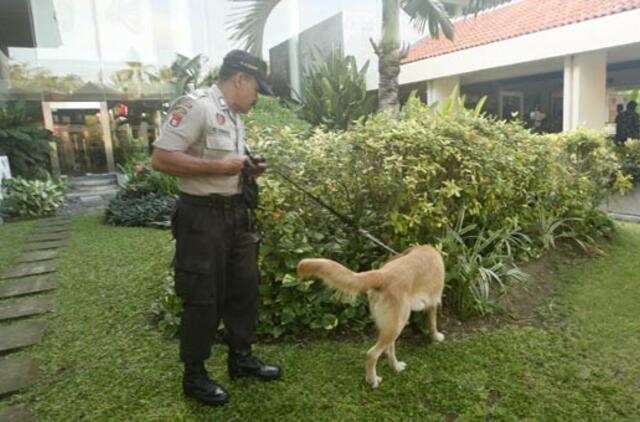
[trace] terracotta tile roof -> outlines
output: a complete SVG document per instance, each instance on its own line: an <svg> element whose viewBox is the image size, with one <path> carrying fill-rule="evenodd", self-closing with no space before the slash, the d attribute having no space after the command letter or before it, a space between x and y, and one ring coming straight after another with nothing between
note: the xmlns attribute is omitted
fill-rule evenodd
<svg viewBox="0 0 640 422"><path fill-rule="evenodd" d="M439 40L427 37L417 42L409 51L408 55L401 63L407 63L466 49L549 29L640 8L640 0L516 0L512 2L484 12L475 17L472 16L454 21L455 30L453 43L441 34ZM630 30L633 28L621 28L621 30Z"/></svg>

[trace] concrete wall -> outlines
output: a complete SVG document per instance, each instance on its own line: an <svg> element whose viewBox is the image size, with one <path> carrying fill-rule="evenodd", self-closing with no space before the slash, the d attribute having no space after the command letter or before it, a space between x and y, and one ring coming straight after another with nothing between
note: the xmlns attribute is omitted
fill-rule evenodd
<svg viewBox="0 0 640 422"><path fill-rule="evenodd" d="M344 52L343 24L342 13L339 13L300 33L299 36L299 45L298 49L299 65L301 69L307 69L313 62L313 54L320 51L322 55L326 55L336 49L342 49Z"/></svg>

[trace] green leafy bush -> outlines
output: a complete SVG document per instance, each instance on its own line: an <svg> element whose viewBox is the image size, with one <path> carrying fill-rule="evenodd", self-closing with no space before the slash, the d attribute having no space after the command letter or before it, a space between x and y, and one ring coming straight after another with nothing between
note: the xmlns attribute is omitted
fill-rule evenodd
<svg viewBox="0 0 640 422"><path fill-rule="evenodd" d="M178 191L176 178L161 172L154 171L151 167L149 157L145 155L135 159L121 169L125 175L127 181L115 198L110 201L105 214L105 221L109 224L124 226L144 226L167 227L172 213Z"/></svg>
<svg viewBox="0 0 640 422"><path fill-rule="evenodd" d="M151 166L150 159L146 154L134 158L130 163L123 167L121 169L125 175L127 182L124 191L128 197L141 197L151 193L167 196L174 196L178 195L177 179L174 177L162 172L154 171Z"/></svg>
<svg viewBox="0 0 640 422"><path fill-rule="evenodd" d="M18 177L46 179L50 170L50 149L49 142L54 142L58 140L51 132L30 123L26 109L26 104L22 101L12 106L0 107L0 155L8 156L13 175Z"/></svg>
<svg viewBox="0 0 640 422"><path fill-rule="evenodd" d="M17 178L7 179L3 181L3 198L0 202L0 211L5 215L13 217L28 216L41 216L54 214L57 209L64 205L65 201L65 194L67 187L63 181L49 178L45 180L29 180L18 177Z"/></svg>
<svg viewBox="0 0 640 422"><path fill-rule="evenodd" d="M165 227L170 218L175 202L175 198L154 193L150 193L143 196L135 197L128 196L126 193L119 192L117 196L109 202L108 207L105 212L105 221L110 224L121 226L156 226Z"/></svg>
<svg viewBox="0 0 640 422"><path fill-rule="evenodd" d="M304 119L314 125L323 125L331 129L345 129L354 121L373 112L375 97L367 94L366 85L366 73L369 65L368 61L359 71L354 56L343 57L342 49L333 49L326 57L322 57L322 52L312 50L312 65L303 71L301 85L301 95L304 106L301 110L301 114Z"/></svg>
<svg viewBox="0 0 640 422"><path fill-rule="evenodd" d="M629 178L623 175L616 157L602 134L584 130L558 135L536 135L516 124L485 117L479 110L465 110L457 97L450 98L439 112L413 99L404 108L399 122L387 114L378 114L356 123L343 132L300 130L297 122L275 124L248 122L247 133L257 152L267 157L270 169L261 179L261 206L257 213L265 237L261 245L262 300L259 329L262 334L277 336L287 333L334 330L344 327L357 327L370 323L363 296L353 306L345 305L317 280L298 281L295 268L300 259L316 255L334 259L357 271L377 268L388 258L384 251L349 229L278 175L280 171L399 251L414 244L431 243L444 252L447 269L445 307L463 317L496 311L496 299L511 282L523 279L514 263L541 255L558 237L569 237L584 242L611 228L611 221L597 207L611 193L630 189Z"/></svg>
<svg viewBox="0 0 640 422"><path fill-rule="evenodd" d="M623 171L634 179L635 184L640 184L640 140L629 140L623 144L616 145L615 150L618 157L622 165Z"/></svg>

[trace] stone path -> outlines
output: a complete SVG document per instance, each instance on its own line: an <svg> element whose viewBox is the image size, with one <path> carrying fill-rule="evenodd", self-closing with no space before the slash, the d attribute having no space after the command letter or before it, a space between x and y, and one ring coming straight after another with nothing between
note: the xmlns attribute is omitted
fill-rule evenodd
<svg viewBox="0 0 640 422"><path fill-rule="evenodd" d="M55 310L54 301L42 294L57 287L56 276L58 252L69 243L69 217L51 217L38 220L34 232L27 238L23 249L24 253L17 257L13 267L0 274L0 356L0 411L0 421L24 422L37 420L24 405L3 406L2 400L14 393L27 388L37 382L40 376L40 370L37 362L27 357L13 357L11 353L40 342L46 329L46 313Z"/></svg>

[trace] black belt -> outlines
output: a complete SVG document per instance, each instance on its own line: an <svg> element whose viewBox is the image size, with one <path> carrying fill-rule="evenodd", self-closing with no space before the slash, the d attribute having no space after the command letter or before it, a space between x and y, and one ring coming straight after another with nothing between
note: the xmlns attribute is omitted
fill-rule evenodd
<svg viewBox="0 0 640 422"><path fill-rule="evenodd" d="M215 194L204 196L198 196L187 194L183 192L180 192L179 197L180 202L188 205L218 208L233 208L245 205L243 196L239 194L238 195L226 196Z"/></svg>

